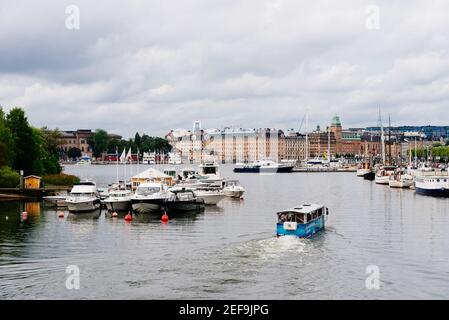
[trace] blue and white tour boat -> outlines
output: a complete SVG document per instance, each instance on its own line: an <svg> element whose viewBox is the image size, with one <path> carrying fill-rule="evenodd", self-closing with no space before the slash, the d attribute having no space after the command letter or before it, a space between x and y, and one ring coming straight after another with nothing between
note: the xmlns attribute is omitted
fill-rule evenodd
<svg viewBox="0 0 449 320"><path fill-rule="evenodd" d="M304 238L310 237L320 231L324 230L326 217L329 213L329 210L324 205L314 204L304 204L287 210L281 211L277 213L278 220L277 225L277 237L289 235Z"/></svg>

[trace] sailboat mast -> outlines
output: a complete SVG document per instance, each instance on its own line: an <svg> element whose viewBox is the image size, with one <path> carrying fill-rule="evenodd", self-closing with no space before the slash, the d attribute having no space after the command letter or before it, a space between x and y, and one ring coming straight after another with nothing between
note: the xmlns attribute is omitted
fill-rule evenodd
<svg viewBox="0 0 449 320"><path fill-rule="evenodd" d="M306 131L305 129L306 133L306 144L305 148L306 152L306 162L308 161L309 157L309 149L308 128L308 112L306 112Z"/></svg>
<svg viewBox="0 0 449 320"><path fill-rule="evenodd" d="M384 129L381 114L381 110L379 106L379 123L381 131L381 140L382 158L382 163L384 166L386 161L385 146L385 142Z"/></svg>
<svg viewBox="0 0 449 320"><path fill-rule="evenodd" d="M389 165L393 164L392 163L392 156L391 139L391 122L390 113L389 116L389 137L388 141L389 149Z"/></svg>

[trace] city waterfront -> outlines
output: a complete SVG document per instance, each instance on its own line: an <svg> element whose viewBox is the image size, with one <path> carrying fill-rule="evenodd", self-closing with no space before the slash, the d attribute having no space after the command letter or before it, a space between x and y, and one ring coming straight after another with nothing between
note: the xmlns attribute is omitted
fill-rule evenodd
<svg viewBox="0 0 449 320"><path fill-rule="evenodd" d="M449 291L449 262L447 226L449 222L449 202L447 198L436 198L417 195L413 190L392 189L356 177L355 173L298 173L265 175L257 174L233 174L231 165L222 165L221 170L224 177L237 178L246 189L244 200L226 198L217 206L206 207L205 212L177 217L163 225L158 216L137 215L131 223L126 223L121 216L116 220L102 212L75 215L65 212L65 218L58 218L57 210L45 208L41 205L16 202L0 202L0 297L16 299L91 299L95 298L116 299L384 299L444 299ZM304 202L322 203L330 208L326 231L306 240L286 237L275 238L276 212ZM116 179L116 166L65 166L65 172L96 181L101 188ZM80 290L66 289L66 268L73 265L80 268ZM379 290L367 286L368 266L378 267L380 283ZM32 207L27 220L21 221L21 212L25 205ZM140 165L140 171L148 166ZM137 174L137 165L133 169Z"/></svg>

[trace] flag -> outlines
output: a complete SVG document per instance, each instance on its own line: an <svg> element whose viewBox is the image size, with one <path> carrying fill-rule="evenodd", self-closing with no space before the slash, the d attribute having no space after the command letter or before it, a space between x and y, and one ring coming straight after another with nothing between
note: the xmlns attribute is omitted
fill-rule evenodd
<svg viewBox="0 0 449 320"><path fill-rule="evenodd" d="M130 148L126 157L126 161L131 160L132 162L132 157L131 148Z"/></svg>
<svg viewBox="0 0 449 320"><path fill-rule="evenodd" d="M124 148L123 152L120 157L120 162L123 163L126 161L126 148Z"/></svg>

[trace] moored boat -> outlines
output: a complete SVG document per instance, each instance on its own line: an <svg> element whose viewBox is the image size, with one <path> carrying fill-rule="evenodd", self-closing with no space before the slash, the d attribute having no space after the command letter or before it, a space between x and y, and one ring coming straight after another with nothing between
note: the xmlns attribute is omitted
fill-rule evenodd
<svg viewBox="0 0 449 320"><path fill-rule="evenodd" d="M157 213L161 212L164 207L166 199L170 197L171 195L164 184L160 183L156 183L141 183L137 188L135 194L131 198L132 209L139 213Z"/></svg>
<svg viewBox="0 0 449 320"><path fill-rule="evenodd" d="M389 185L390 177L392 175L393 175L397 167L395 166L383 166L376 172L375 177L375 182L376 184Z"/></svg>
<svg viewBox="0 0 449 320"><path fill-rule="evenodd" d="M164 204L164 209L172 213L178 213L196 211L200 211L204 209L205 203L203 199L198 198L194 191L190 189L183 188L177 189L175 188L170 191L171 195L169 198L165 199Z"/></svg>
<svg viewBox="0 0 449 320"><path fill-rule="evenodd" d="M70 192L69 196L67 197L66 202L69 212L77 213L94 211L100 209L101 209L101 203L95 182L85 181L75 185Z"/></svg>
<svg viewBox="0 0 449 320"><path fill-rule="evenodd" d="M287 173L292 171L295 166L291 163L281 163L275 162L271 160L257 160L252 163L248 164L237 164L233 171L236 173Z"/></svg>
<svg viewBox="0 0 449 320"><path fill-rule="evenodd" d="M241 198L245 192L245 190L243 186L241 186L238 180L228 180L226 181L226 185L223 189L224 194L228 197L235 198Z"/></svg>
<svg viewBox="0 0 449 320"><path fill-rule="evenodd" d="M311 237L318 232L325 229L325 217L329 214L329 210L324 205L316 204L304 204L287 210L281 211L277 213L278 222L277 223L277 236L286 236L288 235L303 238Z"/></svg>
<svg viewBox="0 0 449 320"><path fill-rule="evenodd" d="M414 180L413 176L407 173L403 170L399 170L394 173L394 174L390 176L389 184L390 188L409 188L413 185L414 181Z"/></svg>
<svg viewBox="0 0 449 320"><path fill-rule="evenodd" d="M437 170L433 170L431 171L423 171L415 175L415 190L417 194L433 196L442 197L449 197L449 175L447 171Z"/></svg>
<svg viewBox="0 0 449 320"><path fill-rule="evenodd" d="M106 207L109 211L128 211L131 207L131 200L132 194L131 190L127 189L116 189L114 190L110 190L109 192L109 196L103 201Z"/></svg>

